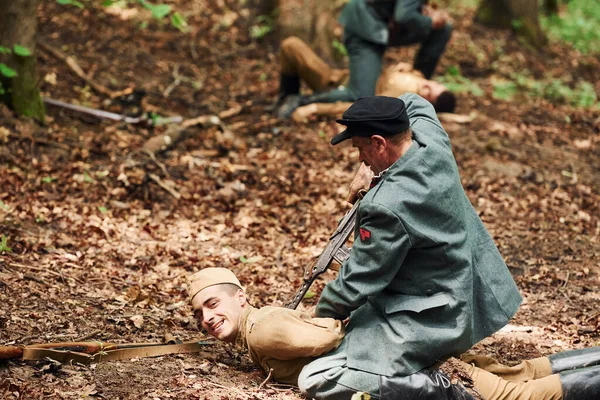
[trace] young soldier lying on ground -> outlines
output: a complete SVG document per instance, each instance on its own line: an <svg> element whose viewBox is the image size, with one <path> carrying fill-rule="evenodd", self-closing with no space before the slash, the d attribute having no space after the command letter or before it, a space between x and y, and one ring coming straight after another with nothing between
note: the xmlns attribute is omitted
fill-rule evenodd
<svg viewBox="0 0 600 400"><path fill-rule="evenodd" d="M251 306L238 279L230 270L223 268L205 268L190 277L189 292L195 317L199 325L212 336L223 341L235 344L246 349L254 363L266 372L272 371L272 378L279 382L298 385L298 376L304 366L316 358L338 348L344 336L344 326L341 321L330 318L313 318L301 311L269 306L258 309ZM600 347L587 349L570 351L526 361L512 367L505 366L488 357L464 354L458 362L472 379L475 389L486 400L518 399L553 400L590 400L600 398ZM458 387L452 396L418 397L437 399L468 399L472 397ZM441 372L437 372L439 385L450 385L449 380Z"/></svg>
<svg viewBox="0 0 600 400"><path fill-rule="evenodd" d="M279 53L281 76L277 115L281 118L288 118L290 114L295 121L300 122L312 115L335 117L339 118L342 114L352 103L345 100L331 101L327 98L323 98L323 92L332 89L347 85L349 76L349 69L333 69L313 51L307 44L297 37L289 37L282 41ZM442 84L430 79L426 79L420 71L414 69L410 64L401 62L384 69L377 81L375 93L384 96L397 97L405 93L409 92L418 94L433 104L437 112L453 112L456 104L456 97ZM300 84L302 80L314 91L313 95L300 96Z"/></svg>

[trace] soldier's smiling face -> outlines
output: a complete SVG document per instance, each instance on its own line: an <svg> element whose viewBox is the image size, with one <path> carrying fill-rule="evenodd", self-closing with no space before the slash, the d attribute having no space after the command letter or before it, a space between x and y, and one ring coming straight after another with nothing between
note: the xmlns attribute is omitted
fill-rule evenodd
<svg viewBox="0 0 600 400"><path fill-rule="evenodd" d="M194 315L199 325L206 330L208 334L220 340L231 343L235 341L240 329L241 316L247 303L245 294L240 288L236 289L235 285L214 285L206 288L199 292L192 300L192 306L194 310Z"/></svg>

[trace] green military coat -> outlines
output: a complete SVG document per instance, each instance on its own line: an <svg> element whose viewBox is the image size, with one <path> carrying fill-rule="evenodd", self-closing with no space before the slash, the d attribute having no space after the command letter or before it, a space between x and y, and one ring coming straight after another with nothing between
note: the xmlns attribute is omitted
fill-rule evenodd
<svg viewBox="0 0 600 400"><path fill-rule="evenodd" d="M355 231L355 241L349 258L341 267L338 277L325 287L316 309L317 317L350 318L346 337L340 346L345 346L348 367L381 375L408 375L449 357L461 354L477 342L503 327L516 311L522 298L495 244L463 190L448 136L442 127L431 104L413 93L399 96L406 104L413 134L413 142L408 151L391 166L381 181L366 194L359 206Z"/></svg>

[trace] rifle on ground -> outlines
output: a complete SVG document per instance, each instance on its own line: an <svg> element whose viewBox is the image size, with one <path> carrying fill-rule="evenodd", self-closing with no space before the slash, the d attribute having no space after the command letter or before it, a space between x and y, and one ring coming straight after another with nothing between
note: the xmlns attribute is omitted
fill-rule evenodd
<svg viewBox="0 0 600 400"><path fill-rule="evenodd" d="M296 309L299 304L316 278L327 270L334 259L341 264L349 258L350 249L344 245L352 231L353 233L359 201L356 201L351 209L347 212L330 238L328 244L317 260L314 265L310 265L305 269L303 277L303 284L297 292L290 303L286 304L286 308Z"/></svg>
<svg viewBox="0 0 600 400"><path fill-rule="evenodd" d="M110 361L141 357L153 357L171 354L190 353L201 353L205 358L211 355L202 351L203 346L210 345L210 341L197 341L178 343L145 343L119 344L91 341L89 342L76 342L54 343L37 344L25 346L0 346L0 360L12 359L39 360L48 357L60 362L74 361L83 364L96 363L102 361Z"/></svg>
<svg viewBox="0 0 600 400"><path fill-rule="evenodd" d="M149 126L155 126L173 123L179 123L183 121L183 118L179 116L175 117L162 117L150 118L146 114L140 117L130 117L125 115L92 108L68 103L44 97L43 100L44 103L50 105L63 108L93 116L97 118L106 119L133 124L145 124Z"/></svg>

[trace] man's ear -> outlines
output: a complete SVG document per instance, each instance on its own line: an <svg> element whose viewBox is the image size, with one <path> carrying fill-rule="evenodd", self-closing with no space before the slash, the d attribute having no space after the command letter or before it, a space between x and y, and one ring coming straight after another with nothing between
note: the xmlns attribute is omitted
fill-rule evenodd
<svg viewBox="0 0 600 400"><path fill-rule="evenodd" d="M244 291L240 289L236 292L236 297L239 303L242 307L247 303L247 299Z"/></svg>
<svg viewBox="0 0 600 400"><path fill-rule="evenodd" d="M378 150L382 151L385 149L387 142L387 140L383 137L379 135L373 135L372 137L371 135L371 140L376 146Z"/></svg>

